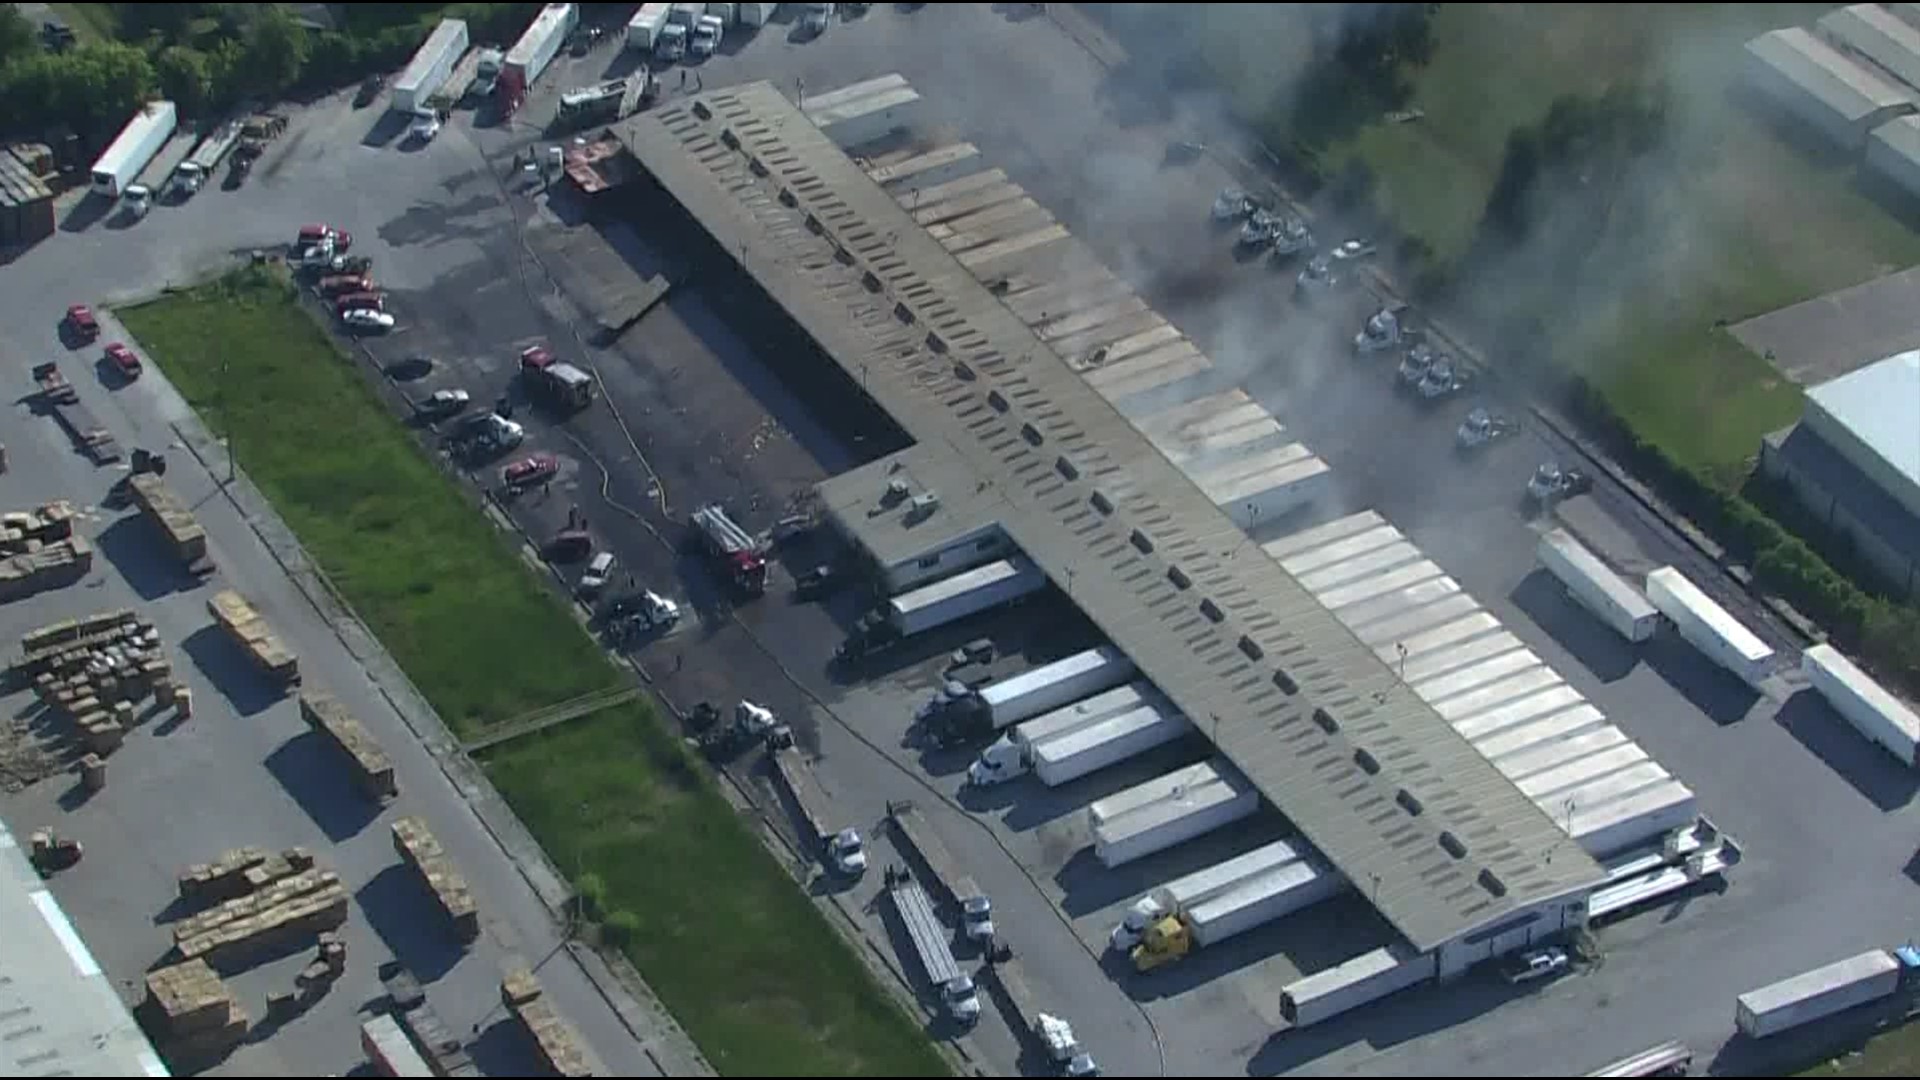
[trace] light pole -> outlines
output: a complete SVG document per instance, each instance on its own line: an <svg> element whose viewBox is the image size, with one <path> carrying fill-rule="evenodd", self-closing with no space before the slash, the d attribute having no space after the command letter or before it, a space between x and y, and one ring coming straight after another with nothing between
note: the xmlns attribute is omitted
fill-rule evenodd
<svg viewBox="0 0 1920 1080"><path fill-rule="evenodd" d="M1404 642L1397 642L1396 644L1399 666L1399 677L1401 681L1405 682L1405 672L1406 664L1409 652Z"/></svg>

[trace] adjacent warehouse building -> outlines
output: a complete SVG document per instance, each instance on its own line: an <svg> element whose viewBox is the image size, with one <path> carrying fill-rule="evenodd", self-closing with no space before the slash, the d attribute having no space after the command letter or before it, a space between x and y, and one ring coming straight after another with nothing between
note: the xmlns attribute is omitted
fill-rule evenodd
<svg viewBox="0 0 1920 1080"><path fill-rule="evenodd" d="M1768 475L1785 479L1802 502L1828 526L1846 537L1899 589L1910 596L1920 589L1920 351L1903 352L1809 389L1801 422L1788 429L1768 436L1762 445L1762 467Z"/></svg>
<svg viewBox="0 0 1920 1080"><path fill-rule="evenodd" d="M1843 150L1860 153L1872 131L1891 120L1916 111L1914 91L1874 71L1804 29L1795 27L1773 30L1746 43L1750 81L1783 108Z"/></svg>
<svg viewBox="0 0 1920 1080"><path fill-rule="evenodd" d="M170 1075L107 978L6 826L0 822L0 1076L164 1077Z"/></svg>
<svg viewBox="0 0 1920 1080"><path fill-rule="evenodd" d="M51 150L42 145L18 145L0 148L0 247L25 246L46 238L55 231L54 195L44 177L51 175L53 167Z"/></svg>
<svg viewBox="0 0 1920 1080"><path fill-rule="evenodd" d="M1872 131L1866 150L1866 165L1881 178L1909 195L1920 198L1920 115L1910 115L1897 118Z"/></svg>
<svg viewBox="0 0 1920 1080"><path fill-rule="evenodd" d="M824 353L851 394L865 394L917 445L821 487L837 525L897 582L1007 546L1031 557L1216 747L1365 896L1434 974L1452 975L1485 958L1585 922L1588 897L1606 875L1590 855L1268 554L1063 357L980 281L970 263L948 249L769 84L755 83L676 102L616 128L654 187L710 238L709 257L734 263Z"/></svg>
<svg viewBox="0 0 1920 1080"><path fill-rule="evenodd" d="M1910 92L1920 87L1920 29L1907 23L1879 4L1863 3L1839 9L1821 18L1817 25L1820 35L1845 54L1877 73L1892 77Z"/></svg>

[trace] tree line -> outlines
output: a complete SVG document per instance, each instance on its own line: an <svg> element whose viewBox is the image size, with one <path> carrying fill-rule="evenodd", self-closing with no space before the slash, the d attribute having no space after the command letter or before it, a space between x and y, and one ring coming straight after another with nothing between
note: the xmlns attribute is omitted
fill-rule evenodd
<svg viewBox="0 0 1920 1080"><path fill-rule="evenodd" d="M342 23L337 29L311 29L278 4L112 3L120 40L83 44L60 51L42 51L38 30L12 5L0 5L0 127L4 135L39 138L66 131L96 142L110 137L144 102L160 97L175 102L184 117L203 119L222 114L246 102L270 102L296 93L321 93L403 64L441 16L466 18L474 40L511 40L533 16L538 4L515 3L342 5Z"/></svg>

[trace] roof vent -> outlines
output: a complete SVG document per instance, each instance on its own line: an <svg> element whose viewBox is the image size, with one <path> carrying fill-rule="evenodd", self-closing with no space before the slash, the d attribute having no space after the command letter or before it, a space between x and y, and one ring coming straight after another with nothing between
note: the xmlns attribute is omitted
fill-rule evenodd
<svg viewBox="0 0 1920 1080"><path fill-rule="evenodd" d="M895 478L888 481L882 504L889 506L893 505L907 498L909 493L909 488L906 480Z"/></svg>
<svg viewBox="0 0 1920 1080"><path fill-rule="evenodd" d="M740 145L739 138L730 126L722 129L719 134L720 141L730 148L738 149ZM696 113L705 108L704 104L696 102Z"/></svg>
<svg viewBox="0 0 1920 1080"><path fill-rule="evenodd" d="M693 103L692 110L701 120L710 120L712 117L712 111L705 101L697 98Z"/></svg>
<svg viewBox="0 0 1920 1080"><path fill-rule="evenodd" d="M915 496L910 500L908 514L909 518L916 521L921 520L932 514L941 504L937 493L929 491Z"/></svg>

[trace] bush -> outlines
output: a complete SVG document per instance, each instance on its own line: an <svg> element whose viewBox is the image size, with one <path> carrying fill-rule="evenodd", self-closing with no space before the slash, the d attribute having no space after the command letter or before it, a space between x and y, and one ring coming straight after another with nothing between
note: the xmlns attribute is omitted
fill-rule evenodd
<svg viewBox="0 0 1920 1080"><path fill-rule="evenodd" d="M607 916L601 928L603 938L606 943L616 948L623 948L637 936L640 928L640 920L633 911L621 909L612 912Z"/></svg>
<svg viewBox="0 0 1920 1080"><path fill-rule="evenodd" d="M576 901L581 916L588 919L599 919L604 912L607 889L607 885L603 878L596 873L590 871L580 875L575 883Z"/></svg>

